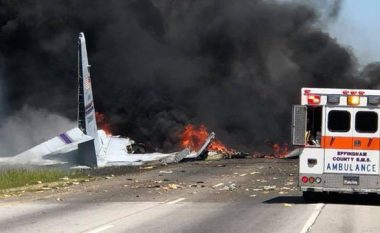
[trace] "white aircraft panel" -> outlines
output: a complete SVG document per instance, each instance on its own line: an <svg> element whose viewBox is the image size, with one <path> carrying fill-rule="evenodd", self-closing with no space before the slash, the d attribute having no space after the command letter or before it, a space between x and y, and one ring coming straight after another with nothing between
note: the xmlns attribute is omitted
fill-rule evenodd
<svg viewBox="0 0 380 233"><path fill-rule="evenodd" d="M78 128L74 128L59 135L32 148L17 155L13 157L6 158L2 158L1 163L13 164L17 164L40 165L44 165L55 164L60 163L56 161L42 158L47 155L59 153L66 153L76 149L78 144L93 139L86 135Z"/></svg>

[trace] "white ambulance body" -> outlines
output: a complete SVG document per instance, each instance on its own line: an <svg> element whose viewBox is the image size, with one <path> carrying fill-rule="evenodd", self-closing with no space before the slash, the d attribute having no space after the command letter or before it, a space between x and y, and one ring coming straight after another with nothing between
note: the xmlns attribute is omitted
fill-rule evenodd
<svg viewBox="0 0 380 233"><path fill-rule="evenodd" d="M301 105L293 106L292 138L293 144L301 147L301 151L299 163L299 185L305 196L314 195L318 192L371 193L380 193L379 159L380 155L380 133L379 126L380 104L380 90L363 90L316 88L301 88Z"/></svg>

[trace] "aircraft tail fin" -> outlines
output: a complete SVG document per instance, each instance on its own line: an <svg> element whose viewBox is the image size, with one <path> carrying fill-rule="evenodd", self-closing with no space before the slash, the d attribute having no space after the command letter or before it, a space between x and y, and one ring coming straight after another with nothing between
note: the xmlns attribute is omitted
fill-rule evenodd
<svg viewBox="0 0 380 233"><path fill-rule="evenodd" d="M98 154L101 148L101 146L98 134L95 111L93 96L89 67L90 67L88 60L85 37L83 32L79 33L78 46L78 127L87 135L94 138L94 145L95 153Z"/></svg>

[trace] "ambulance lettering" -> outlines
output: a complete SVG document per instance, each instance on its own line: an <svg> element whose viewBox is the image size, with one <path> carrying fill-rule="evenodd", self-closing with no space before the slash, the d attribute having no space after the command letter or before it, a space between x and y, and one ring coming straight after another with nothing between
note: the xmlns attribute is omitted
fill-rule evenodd
<svg viewBox="0 0 380 233"><path fill-rule="evenodd" d="M329 171L333 171L356 172L373 173L377 173L377 168L375 164L363 164L335 163L328 163L327 166L326 170Z"/></svg>

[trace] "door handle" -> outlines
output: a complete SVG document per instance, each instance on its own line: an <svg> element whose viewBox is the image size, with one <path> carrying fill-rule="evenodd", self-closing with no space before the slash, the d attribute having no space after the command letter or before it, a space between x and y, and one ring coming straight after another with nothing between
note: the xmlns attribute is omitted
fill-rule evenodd
<svg viewBox="0 0 380 233"><path fill-rule="evenodd" d="M335 137L332 137L330 140L330 145L331 147L334 142L335 140Z"/></svg>
<svg viewBox="0 0 380 233"><path fill-rule="evenodd" d="M373 138L369 138L368 142L367 147L371 147L370 146L373 140Z"/></svg>

